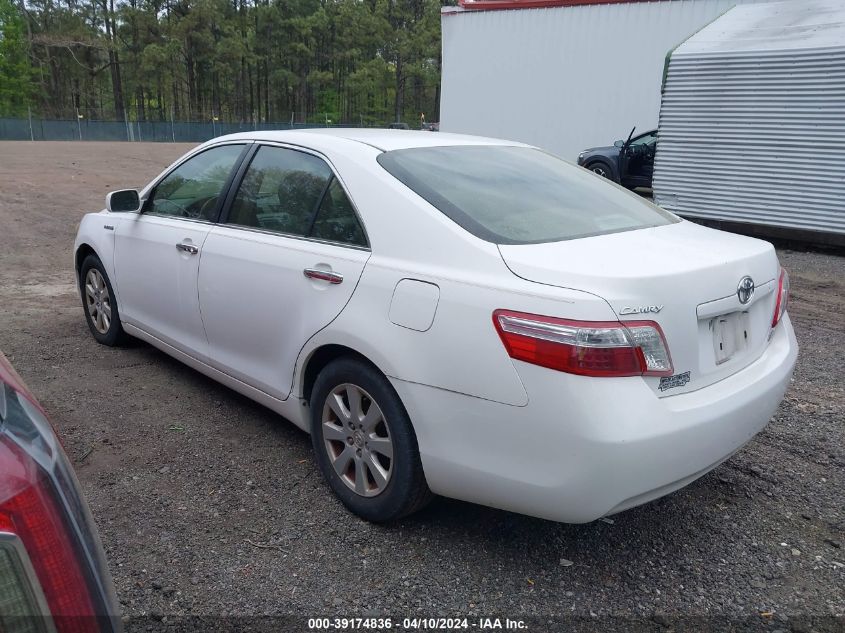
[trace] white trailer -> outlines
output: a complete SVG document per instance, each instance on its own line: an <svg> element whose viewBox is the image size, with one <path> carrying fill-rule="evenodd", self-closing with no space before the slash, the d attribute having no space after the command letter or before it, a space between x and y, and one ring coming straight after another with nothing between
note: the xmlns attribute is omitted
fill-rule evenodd
<svg viewBox="0 0 845 633"><path fill-rule="evenodd" d="M758 0L680 0L649 2L622 0L606 0L599 5L595 0L462 0L462 6L442 9L443 57L441 113L441 130L505 138L535 144L573 162L583 148L611 145L615 139L626 138L632 127L644 132L657 127L664 66L668 52L734 5Z"/></svg>
<svg viewBox="0 0 845 633"><path fill-rule="evenodd" d="M845 244L845 0L806 0L802 2L780 2L734 8L676 48L669 57L661 108L653 184L655 203L680 215L732 223L744 223L778 229L779 234L810 239Z"/></svg>

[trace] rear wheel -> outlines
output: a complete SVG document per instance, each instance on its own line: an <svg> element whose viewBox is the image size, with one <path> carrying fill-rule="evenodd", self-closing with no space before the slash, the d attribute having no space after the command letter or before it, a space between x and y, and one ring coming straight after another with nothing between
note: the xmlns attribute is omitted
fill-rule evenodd
<svg viewBox="0 0 845 633"><path fill-rule="evenodd" d="M425 481L415 435L409 418L399 398L388 381L371 365L353 358L341 358L327 365L318 376L313 389L310 403L313 445L320 470L335 494L354 513L367 520L381 522L398 519L422 508L432 497Z"/></svg>
<svg viewBox="0 0 845 633"><path fill-rule="evenodd" d="M99 343L110 346L116 346L126 338L122 327L112 287L101 261L94 255L88 255L83 262L80 271L80 290L87 323L92 334Z"/></svg>

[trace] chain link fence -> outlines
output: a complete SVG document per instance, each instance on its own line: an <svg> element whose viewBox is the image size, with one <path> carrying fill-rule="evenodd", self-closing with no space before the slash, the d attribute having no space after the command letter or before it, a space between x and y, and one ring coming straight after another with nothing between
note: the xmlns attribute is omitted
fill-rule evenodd
<svg viewBox="0 0 845 633"><path fill-rule="evenodd" d="M0 140L68 140L113 141L178 142L202 142L221 135L246 131L300 129L320 127L358 127L352 125L336 124L324 125L283 122L257 123L151 121L136 122L100 121L81 118L74 120L53 120L33 118L0 118Z"/></svg>

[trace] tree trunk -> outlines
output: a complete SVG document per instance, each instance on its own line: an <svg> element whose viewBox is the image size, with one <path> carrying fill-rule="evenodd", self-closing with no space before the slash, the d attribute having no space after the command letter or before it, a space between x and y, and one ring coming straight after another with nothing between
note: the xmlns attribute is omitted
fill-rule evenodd
<svg viewBox="0 0 845 633"><path fill-rule="evenodd" d="M256 62L256 97L257 115L258 121L263 121L262 116L262 88L261 69L261 65L260 60Z"/></svg>
<svg viewBox="0 0 845 633"><path fill-rule="evenodd" d="M264 66L264 71L266 83L265 86L265 109L266 119L268 122L271 120L270 99L270 86L269 69L267 63L265 59Z"/></svg>
<svg viewBox="0 0 845 633"><path fill-rule="evenodd" d="M190 43L186 42L187 49L186 64L186 72L188 91L188 110L187 114L190 121L197 111L197 99L195 81L195 72L193 58L190 47Z"/></svg>
<svg viewBox="0 0 845 633"><path fill-rule="evenodd" d="M432 122L440 122L440 108L441 86L441 82L440 80L442 72L442 49L438 47L437 62L437 81L435 89L432 112Z"/></svg>
<svg viewBox="0 0 845 633"><path fill-rule="evenodd" d="M255 110L255 94L252 70L251 64L247 64L247 74L249 85L249 118L254 124L258 122L258 116Z"/></svg>
<svg viewBox="0 0 845 633"><path fill-rule="evenodd" d="M403 64L401 55L397 55L396 68L395 95L394 103L395 121L397 122L401 121L404 107L404 85L405 79L403 73Z"/></svg>
<svg viewBox="0 0 845 633"><path fill-rule="evenodd" d="M106 10L105 21L106 33L109 44L108 58L111 77L115 116L117 120L125 120L125 108L120 65L119 55L116 49L116 41L114 11L114 0L109 0L108 6L104 5Z"/></svg>
<svg viewBox="0 0 845 633"><path fill-rule="evenodd" d="M136 98L137 102L136 105L137 121L146 121L145 95L143 87L139 84L136 90Z"/></svg>

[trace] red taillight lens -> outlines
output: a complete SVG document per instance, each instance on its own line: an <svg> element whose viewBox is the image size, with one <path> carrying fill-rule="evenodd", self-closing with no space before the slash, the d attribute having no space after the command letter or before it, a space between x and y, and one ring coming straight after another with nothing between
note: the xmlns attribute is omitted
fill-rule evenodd
<svg viewBox="0 0 845 633"><path fill-rule="evenodd" d="M674 372L661 327L653 321L611 322L596 322L576 321L497 309L493 315L494 325L509 355L514 359L573 374L590 376L617 377L647 375L669 376Z"/></svg>
<svg viewBox="0 0 845 633"><path fill-rule="evenodd" d="M97 534L66 456L43 412L26 397L0 380L0 631L19 631L21 623L28 623L35 627L32 631L54 630L58 633L104 632L113 630L119 623L115 616L117 608Z"/></svg>
<svg viewBox="0 0 845 633"><path fill-rule="evenodd" d="M774 328L781 320L787 308L789 298L790 286L790 282L788 272L781 267L778 285L778 289L774 313L771 327Z"/></svg>
<svg viewBox="0 0 845 633"><path fill-rule="evenodd" d="M58 633L99 630L95 618L96 614L88 590L88 582L81 569L62 514L55 501L50 483L34 464L27 464L28 457L19 447L0 437L0 489L13 494L7 498L0 494L0 530L19 539L32 566ZM26 476L25 480L16 477L23 472Z"/></svg>

